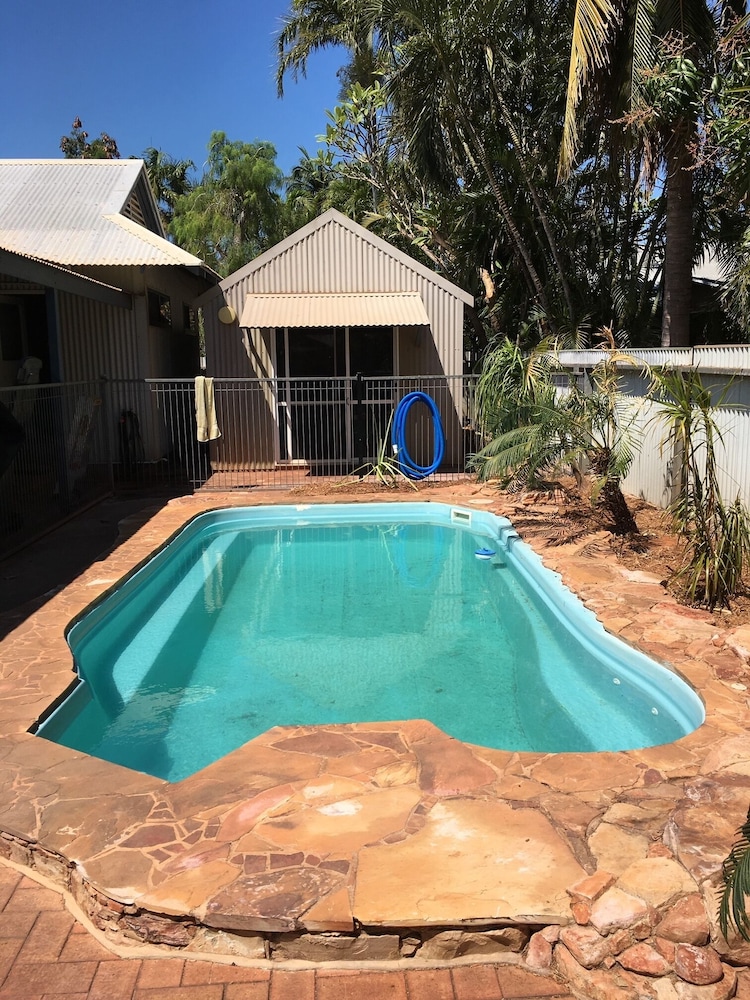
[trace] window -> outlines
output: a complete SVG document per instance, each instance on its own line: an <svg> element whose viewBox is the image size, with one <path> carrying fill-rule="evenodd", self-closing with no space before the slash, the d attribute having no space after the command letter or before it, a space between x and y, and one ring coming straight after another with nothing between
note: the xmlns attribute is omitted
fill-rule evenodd
<svg viewBox="0 0 750 1000"><path fill-rule="evenodd" d="M148 302L149 324L153 326L172 327L172 321L171 302L169 296L154 291L148 290Z"/></svg>
<svg viewBox="0 0 750 1000"><path fill-rule="evenodd" d="M19 305L8 303L0 303L0 360L7 361L18 361L24 356L23 329L21 315L21 309Z"/></svg>
<svg viewBox="0 0 750 1000"><path fill-rule="evenodd" d="M196 310L195 310L190 306L183 303L183 328L185 332L196 333L198 329Z"/></svg>

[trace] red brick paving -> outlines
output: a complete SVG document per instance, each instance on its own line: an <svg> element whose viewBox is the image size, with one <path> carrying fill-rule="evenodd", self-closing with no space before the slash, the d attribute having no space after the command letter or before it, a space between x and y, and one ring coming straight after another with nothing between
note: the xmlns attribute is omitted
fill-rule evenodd
<svg viewBox="0 0 750 1000"><path fill-rule="evenodd" d="M430 969L406 971L406 983L409 1000L454 1000L454 993L450 970L444 969Z"/></svg>
<svg viewBox="0 0 750 1000"><path fill-rule="evenodd" d="M487 964L423 969L364 970L326 967L299 970L240 967L215 962L174 958L119 958L107 950L65 908L63 896L0 863L0 1000L540 1000L549 996L559 1000L573 1000L557 983L519 968Z"/></svg>
<svg viewBox="0 0 750 1000"><path fill-rule="evenodd" d="M315 976L314 969L296 972L290 972L283 975L276 974L271 977L270 983L269 1000L315 1000Z"/></svg>

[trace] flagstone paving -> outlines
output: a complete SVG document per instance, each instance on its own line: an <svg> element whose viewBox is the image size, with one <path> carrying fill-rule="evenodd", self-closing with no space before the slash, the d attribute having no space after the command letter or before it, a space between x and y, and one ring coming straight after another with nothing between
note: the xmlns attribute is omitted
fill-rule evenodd
<svg viewBox="0 0 750 1000"><path fill-rule="evenodd" d="M72 681L71 659L63 635L65 626L197 513L213 507L290 499L254 491L249 495L201 495L172 501L105 560L94 565L0 642L0 854L63 884L112 943L144 942L196 954L211 952L247 960L394 961L504 955L537 970L555 968L583 995L610 997L658 996L660 1000L721 1000L743 987L730 965L750 960L750 946L721 938L714 917L719 867L750 804L750 756L747 635L740 629L717 629L705 613L676 605L654 577L618 567L602 534L551 548L529 529L523 534L611 631L673 666L697 689L706 704L706 723L671 745L621 753L569 754L510 753L461 744L424 721L274 729L191 777L173 785L33 737L27 730L51 702L61 697ZM431 489L429 498L515 514L488 489L465 485ZM688 913L676 930L663 927L682 906ZM690 973L684 947L703 949Z"/></svg>
<svg viewBox="0 0 750 1000"><path fill-rule="evenodd" d="M0 863L0 1000L210 1000L481 1000L542 1000L572 1000L571 994L557 980L510 965L493 964L455 965L451 968L345 968L320 965L314 967L276 968L269 962L243 966L181 957L168 957L154 949L140 949L137 955L121 957L111 951L65 908L63 896Z"/></svg>

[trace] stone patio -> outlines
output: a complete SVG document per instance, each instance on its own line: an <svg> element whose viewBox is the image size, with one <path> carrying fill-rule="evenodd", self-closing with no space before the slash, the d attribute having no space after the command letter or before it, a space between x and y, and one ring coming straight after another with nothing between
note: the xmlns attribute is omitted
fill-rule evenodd
<svg viewBox="0 0 750 1000"><path fill-rule="evenodd" d="M186 780L172 785L33 737L27 730L72 682L72 660L63 636L65 626L199 512L216 507L291 501L287 494L252 492L247 494L201 495L172 501L103 561L95 564L0 643L0 854L65 886L112 943L149 942L190 953L220 953L238 960L409 961L415 966L461 958L502 960L538 971L552 971L585 997L720 1000L736 992L735 966L747 963L750 945L722 940L714 921L719 867L750 804L750 751L747 660L750 635L741 629L717 631L706 614L676 605L654 577L620 568L598 535L549 549L526 531L524 535L611 631L673 666L699 691L706 705L706 724L675 744L632 752L553 755L503 752L462 744L423 721L272 730ZM424 490L419 497L519 515L489 489L465 485ZM357 494L341 501L384 499Z"/></svg>

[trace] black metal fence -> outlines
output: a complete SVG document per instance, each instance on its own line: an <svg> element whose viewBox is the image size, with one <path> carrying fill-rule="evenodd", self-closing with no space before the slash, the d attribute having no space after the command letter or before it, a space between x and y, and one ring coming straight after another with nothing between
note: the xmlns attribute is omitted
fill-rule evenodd
<svg viewBox="0 0 750 1000"><path fill-rule="evenodd" d="M0 389L0 553L10 550L110 491L112 474L108 433L109 418L107 386L102 382L81 382L77 383L21 386L10 389Z"/></svg>
<svg viewBox="0 0 750 1000"><path fill-rule="evenodd" d="M475 380L469 377L416 377L303 379L117 380L26 386L0 390L0 554L10 550L110 491L138 491L294 487L318 478L365 474L378 462L398 463L390 442L392 416L400 400L412 392L429 395L439 413L445 445L442 460L431 477L449 481L465 475L467 456L479 447L474 407ZM429 406L420 397L408 411L403 442L415 463L429 468L435 453L435 423Z"/></svg>

